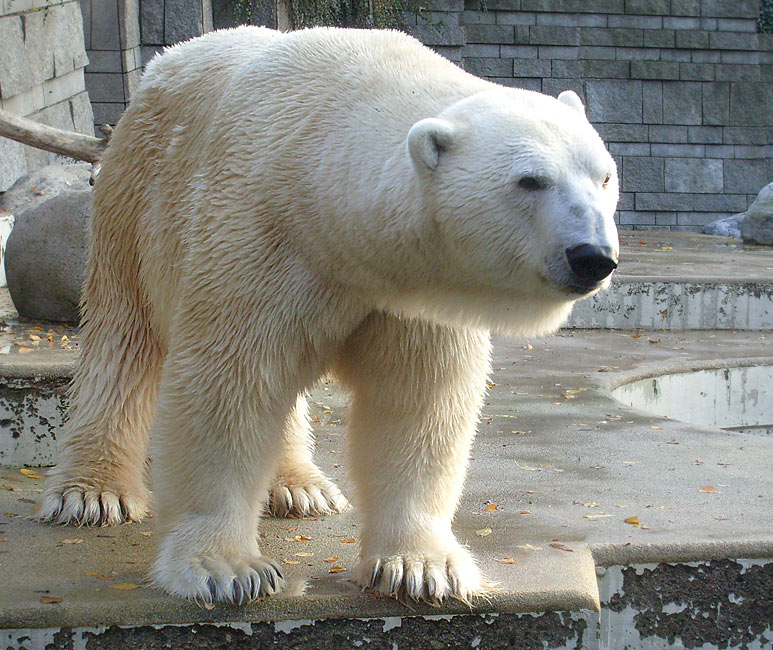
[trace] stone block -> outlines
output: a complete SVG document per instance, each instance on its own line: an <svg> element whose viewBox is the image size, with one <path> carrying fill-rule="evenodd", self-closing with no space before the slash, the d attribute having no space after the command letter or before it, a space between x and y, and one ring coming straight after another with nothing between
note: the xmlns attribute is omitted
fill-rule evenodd
<svg viewBox="0 0 773 650"><path fill-rule="evenodd" d="M146 65L159 53L163 50L163 46L159 45L143 45L141 48L141 56L142 66Z"/></svg>
<svg viewBox="0 0 773 650"><path fill-rule="evenodd" d="M762 145L768 141L768 129L761 127L723 127L723 136L722 142L725 144L748 145Z"/></svg>
<svg viewBox="0 0 773 650"><path fill-rule="evenodd" d="M603 140L607 142L643 142L647 140L648 129L646 125L624 124L609 124L601 123L595 126Z"/></svg>
<svg viewBox="0 0 773 650"><path fill-rule="evenodd" d="M30 79L31 68L32 64L28 58L24 40L24 32L21 18L17 16L0 17L0 64L0 98L5 99L27 90L42 80ZM53 63L50 70L53 72Z"/></svg>
<svg viewBox="0 0 773 650"><path fill-rule="evenodd" d="M724 161L724 184L727 192L734 193L753 193L757 192L770 181L765 160L761 159L755 160L742 160L728 160Z"/></svg>
<svg viewBox="0 0 773 650"><path fill-rule="evenodd" d="M616 59L623 60L656 61L660 58L660 50L649 48L624 48L618 47L616 50Z"/></svg>
<svg viewBox="0 0 773 650"><path fill-rule="evenodd" d="M675 62L651 61L631 61L630 68L631 79L666 80L670 80L679 79L680 64Z"/></svg>
<svg viewBox="0 0 773 650"><path fill-rule="evenodd" d="M70 108L74 129L76 132L91 136L95 136L94 129L94 119L92 107L89 98L88 94L85 90L75 95L69 99Z"/></svg>
<svg viewBox="0 0 773 650"><path fill-rule="evenodd" d="M658 226L671 226L677 224L677 215L672 212L658 212L654 213L655 219L654 223Z"/></svg>
<svg viewBox="0 0 773 650"><path fill-rule="evenodd" d="M766 145L733 145L733 157L739 159L760 159L771 158L771 151Z"/></svg>
<svg viewBox="0 0 773 650"><path fill-rule="evenodd" d="M633 210L634 208L635 194L630 192L621 192L620 197L618 203L618 210ZM618 170L621 166L618 163Z"/></svg>
<svg viewBox="0 0 773 650"><path fill-rule="evenodd" d="M496 83L509 87L517 88L539 92L543 92L543 86L542 88L543 80L540 78L495 78Z"/></svg>
<svg viewBox="0 0 773 650"><path fill-rule="evenodd" d="M496 23L502 25L527 26L536 25L536 15L532 13L504 11L498 11L496 14Z"/></svg>
<svg viewBox="0 0 773 650"><path fill-rule="evenodd" d="M461 66L463 58L462 57L462 48L458 46L448 46L436 45L431 48L437 53L456 64Z"/></svg>
<svg viewBox="0 0 773 650"><path fill-rule="evenodd" d="M625 14L648 15L659 15L661 16L670 14L670 0L626 0L625 5Z"/></svg>
<svg viewBox="0 0 773 650"><path fill-rule="evenodd" d="M142 45L147 45L164 46L164 0L143 0L140 4L140 28Z"/></svg>
<svg viewBox="0 0 773 650"><path fill-rule="evenodd" d="M728 18L719 18L717 27L719 31L757 33L757 21L751 18L744 19Z"/></svg>
<svg viewBox="0 0 773 650"><path fill-rule="evenodd" d="M759 17L759 0L702 0L702 15L720 18L751 18L755 19Z"/></svg>
<svg viewBox="0 0 773 650"><path fill-rule="evenodd" d="M24 145L0 136L0 160L2 160L2 164L0 164L0 192L6 191L19 177L27 172L27 164L24 149Z"/></svg>
<svg viewBox="0 0 773 650"><path fill-rule="evenodd" d="M756 65L739 65L721 64L715 66L716 81L726 81L752 83L761 81L760 72L760 66Z"/></svg>
<svg viewBox="0 0 773 650"><path fill-rule="evenodd" d="M760 62L760 54L755 51L720 51L721 63L732 65L740 65L757 66Z"/></svg>
<svg viewBox="0 0 773 650"><path fill-rule="evenodd" d="M70 2L58 7L54 7L45 22L50 23L49 46L53 52L55 76L61 76L75 69L84 67L88 61L84 45L83 23L79 2Z"/></svg>
<svg viewBox="0 0 773 650"><path fill-rule="evenodd" d="M84 38L84 45L86 50L91 50L91 8L92 0L80 0L80 4L82 15Z"/></svg>
<svg viewBox="0 0 773 650"><path fill-rule="evenodd" d="M596 46L580 46L579 51L579 58L583 60L606 61L615 60L616 54L614 47Z"/></svg>
<svg viewBox="0 0 773 650"><path fill-rule="evenodd" d="M650 153L650 147L649 143L609 143L608 146L610 153L614 156L618 157L633 156L648 156Z"/></svg>
<svg viewBox="0 0 773 650"><path fill-rule="evenodd" d="M764 85L755 83L731 83L730 88L729 126L770 126L770 112L773 107L769 105L769 96Z"/></svg>
<svg viewBox="0 0 773 650"><path fill-rule="evenodd" d="M723 161L714 159L686 158L667 158L665 162L665 188L667 192L702 193L719 193L723 191Z"/></svg>
<svg viewBox="0 0 773 650"><path fill-rule="evenodd" d="M538 48L535 46L513 45L500 45L500 55L504 58L525 58L532 59L538 57Z"/></svg>
<svg viewBox="0 0 773 650"><path fill-rule="evenodd" d="M538 56L542 59L566 59L570 60L579 58L579 47L543 46L538 46Z"/></svg>
<svg viewBox="0 0 773 650"><path fill-rule="evenodd" d="M51 106L66 100L75 95L85 90L84 76L83 69L79 68L70 72L65 75L48 80L43 83L44 102L46 106Z"/></svg>
<svg viewBox="0 0 773 650"><path fill-rule="evenodd" d="M114 50L94 50L89 53L89 63L86 68L86 73L122 73L122 67L121 52Z"/></svg>
<svg viewBox="0 0 773 650"><path fill-rule="evenodd" d="M607 14L588 14L566 13L541 13L536 15L536 21L538 25L561 26L579 28L594 27L607 27Z"/></svg>
<svg viewBox="0 0 773 650"><path fill-rule="evenodd" d="M730 92L730 84L726 82L702 83L702 98L703 124L708 126L715 125L727 125L729 120Z"/></svg>
<svg viewBox="0 0 773 650"><path fill-rule="evenodd" d="M744 212L717 220L707 224L701 229L702 233L706 234L729 237L737 239L741 239L740 230L740 223L745 216Z"/></svg>
<svg viewBox="0 0 773 650"><path fill-rule="evenodd" d="M733 157L735 153L735 149L733 145L713 144L705 144L705 155L707 158L728 159Z"/></svg>
<svg viewBox="0 0 773 650"><path fill-rule="evenodd" d="M462 14L462 24L466 25L477 24L495 24L500 16L504 12L484 11L464 11Z"/></svg>
<svg viewBox="0 0 773 650"><path fill-rule="evenodd" d="M691 51L687 50L671 49L660 49L661 61L673 61L683 63L689 63L691 60Z"/></svg>
<svg viewBox="0 0 773 650"><path fill-rule="evenodd" d="M121 47L123 50L139 47L141 43L140 34L140 22L139 18L140 8L140 0L121 0L119 7L119 31Z"/></svg>
<svg viewBox="0 0 773 650"><path fill-rule="evenodd" d="M671 16L700 16L700 0L671 0Z"/></svg>
<svg viewBox="0 0 773 650"><path fill-rule="evenodd" d="M92 105L94 117L94 124L100 126L105 124L116 125L125 110L125 104L116 102L93 102Z"/></svg>
<svg viewBox="0 0 773 650"><path fill-rule="evenodd" d="M550 78L543 80L541 92L556 97L565 90L572 90L578 94L585 105L586 103L582 80L574 78L570 79Z"/></svg>
<svg viewBox="0 0 773 650"><path fill-rule="evenodd" d="M513 59L478 57L465 59L464 66L466 71L474 75L481 77L512 77L513 63Z"/></svg>
<svg viewBox="0 0 773 650"><path fill-rule="evenodd" d="M125 102L123 79L123 75L119 73L87 73L85 76L86 87L88 91L92 102Z"/></svg>
<svg viewBox="0 0 773 650"><path fill-rule="evenodd" d="M675 45L677 48L688 49L707 49L709 46L709 32L703 31L693 31L679 30L673 32L675 36Z"/></svg>
<svg viewBox="0 0 773 650"><path fill-rule="evenodd" d="M652 213L637 211L630 211L620 210L618 213L618 223L621 225L641 225L654 223L654 217Z"/></svg>
<svg viewBox="0 0 773 650"><path fill-rule="evenodd" d="M701 25L700 18L692 17L667 16L663 18L663 28L667 29L682 30L699 30Z"/></svg>
<svg viewBox="0 0 773 650"><path fill-rule="evenodd" d="M685 158L703 158L705 155L705 145L699 144L681 144L653 143L651 146L651 152L653 156Z"/></svg>
<svg viewBox="0 0 773 650"><path fill-rule="evenodd" d="M44 107L45 103L44 99L43 84L35 86L29 90L15 95L7 99L0 99L0 108L15 114L23 116L29 115Z"/></svg>
<svg viewBox="0 0 773 650"><path fill-rule="evenodd" d="M616 29L594 28L580 29L580 45L632 47L639 47L643 46L643 30L639 29Z"/></svg>
<svg viewBox="0 0 773 650"><path fill-rule="evenodd" d="M610 15L608 18L608 26L611 28L627 28L650 29L663 29L663 18L660 16L622 15Z"/></svg>
<svg viewBox="0 0 773 650"><path fill-rule="evenodd" d="M643 30L643 43L644 47L663 48L672 48L675 44L675 30L660 29L658 30Z"/></svg>
<svg viewBox="0 0 773 650"><path fill-rule="evenodd" d="M746 194L735 194L715 193L713 194L699 194L694 197L694 208L696 211L709 212L717 212L732 213L742 211L746 209Z"/></svg>
<svg viewBox="0 0 773 650"><path fill-rule="evenodd" d="M718 126L692 126L688 128L688 133L687 142L692 143L721 144L723 140L723 129Z"/></svg>
<svg viewBox="0 0 773 650"><path fill-rule="evenodd" d="M121 50L119 27L119 13L118 0L99 0L92 3L91 12L91 41L92 49L101 50Z"/></svg>
<svg viewBox="0 0 773 650"><path fill-rule="evenodd" d="M463 58L498 58L500 55L500 46L495 44L476 44L466 44L463 48Z"/></svg>
<svg viewBox="0 0 773 650"><path fill-rule="evenodd" d="M596 80L590 80L586 82L587 104L587 111L589 119L594 122L635 123L642 123L642 87L640 81Z"/></svg>
<svg viewBox="0 0 773 650"><path fill-rule="evenodd" d="M468 43L484 43L511 44L515 43L514 27L509 25L470 25L466 27L466 38Z"/></svg>
<svg viewBox="0 0 773 650"><path fill-rule="evenodd" d="M536 45L580 46L579 28L574 27L537 25L529 27L529 44Z"/></svg>
<svg viewBox="0 0 773 650"><path fill-rule="evenodd" d="M419 24L411 29L411 33L423 43L429 46L463 46L465 43L465 29L461 27L445 24Z"/></svg>
<svg viewBox="0 0 773 650"><path fill-rule="evenodd" d="M659 81L643 81L642 86L643 103L642 118L643 122L649 124L660 124L663 120L663 91L662 93L663 82Z"/></svg>
<svg viewBox="0 0 773 650"><path fill-rule="evenodd" d="M696 50L691 52L690 60L694 63L709 63L716 64L721 61L721 52L716 52L704 50Z"/></svg>
<svg viewBox="0 0 773 650"><path fill-rule="evenodd" d="M560 12L595 13L623 13L624 9L624 0L521 0L521 9L531 11Z"/></svg>
<svg viewBox="0 0 773 650"><path fill-rule="evenodd" d="M203 16L201 0L164 0L164 39L166 46L203 34Z"/></svg>
<svg viewBox="0 0 773 650"><path fill-rule="evenodd" d="M640 192L635 194L635 209L638 211L658 211L662 212L669 211L688 211L693 209L693 196L689 194L673 193L652 193Z"/></svg>
<svg viewBox="0 0 773 650"><path fill-rule="evenodd" d="M760 47L756 32L752 34L740 32L713 32L709 34L710 49L737 50L756 50Z"/></svg>
<svg viewBox="0 0 773 650"><path fill-rule="evenodd" d="M623 159L621 190L635 192L664 192L664 159L660 158L630 156Z"/></svg>
<svg viewBox="0 0 773 650"><path fill-rule="evenodd" d="M683 126L649 125L648 140L652 143L682 143L687 140L688 128Z"/></svg>
<svg viewBox="0 0 773 650"><path fill-rule="evenodd" d="M143 69L137 68L122 75L123 79L123 92L127 102L131 99L140 81Z"/></svg>
<svg viewBox="0 0 773 650"><path fill-rule="evenodd" d="M702 99L701 84L694 82L680 82L664 81L663 86L663 124L701 125L702 121Z"/></svg>
<svg viewBox="0 0 773 650"><path fill-rule="evenodd" d="M538 59L515 59L513 62L512 77L551 77L551 61Z"/></svg>
<svg viewBox="0 0 773 650"><path fill-rule="evenodd" d="M552 61L546 61L546 63L552 64L550 71L546 76L550 76L564 78L579 78L583 76L582 61L576 60L571 60L557 59Z"/></svg>
<svg viewBox="0 0 773 650"><path fill-rule="evenodd" d="M714 66L710 64L692 63L681 63L679 66L679 78L686 81L713 81L715 73Z"/></svg>
<svg viewBox="0 0 773 650"><path fill-rule="evenodd" d="M684 227L687 226L698 231L703 226L717 219L717 217L722 216L718 213L702 212L693 211L695 212L677 212L677 222L680 227Z"/></svg>

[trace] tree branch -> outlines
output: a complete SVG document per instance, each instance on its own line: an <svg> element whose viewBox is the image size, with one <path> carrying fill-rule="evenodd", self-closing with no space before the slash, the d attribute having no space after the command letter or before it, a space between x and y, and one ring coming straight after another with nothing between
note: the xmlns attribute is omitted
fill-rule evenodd
<svg viewBox="0 0 773 650"><path fill-rule="evenodd" d="M6 111L0 110L0 135L33 147L93 163L98 163L108 143L109 136L101 139L55 128L40 124L32 120L15 115Z"/></svg>

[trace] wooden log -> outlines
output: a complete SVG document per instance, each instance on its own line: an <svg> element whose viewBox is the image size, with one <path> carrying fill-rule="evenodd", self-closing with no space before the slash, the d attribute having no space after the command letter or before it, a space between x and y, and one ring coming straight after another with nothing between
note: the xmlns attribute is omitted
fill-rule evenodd
<svg viewBox="0 0 773 650"><path fill-rule="evenodd" d="M5 111L0 110L0 135L33 147L93 163L97 163L107 145L108 137L102 139L50 127Z"/></svg>

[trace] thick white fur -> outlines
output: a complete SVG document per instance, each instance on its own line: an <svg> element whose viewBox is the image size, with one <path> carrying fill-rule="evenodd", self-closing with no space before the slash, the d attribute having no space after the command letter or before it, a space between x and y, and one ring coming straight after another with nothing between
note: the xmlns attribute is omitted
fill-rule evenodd
<svg viewBox="0 0 773 650"><path fill-rule="evenodd" d="M486 588L474 561L450 531L489 370L489 329L531 336L556 329L579 296L570 292L565 248L587 242L617 248L612 215L618 194L614 164L576 102L500 87L471 76L406 36L396 33L318 29L280 35L258 27L213 33L168 50L152 61L106 152L95 190L93 237L84 302L83 352L73 386L69 433L42 499L40 518L60 523L99 524L141 519L149 504L143 477L149 428L153 430L154 486L160 550L152 574L167 592L196 600L240 602L281 589L281 571L257 546L257 521L268 498L277 515L339 512L347 502L312 461L304 393L324 372L335 370L352 391L350 450L357 505L363 524L359 583L386 594L435 602L449 596L467 600ZM549 189L527 192L517 185L523 175L551 178Z"/></svg>

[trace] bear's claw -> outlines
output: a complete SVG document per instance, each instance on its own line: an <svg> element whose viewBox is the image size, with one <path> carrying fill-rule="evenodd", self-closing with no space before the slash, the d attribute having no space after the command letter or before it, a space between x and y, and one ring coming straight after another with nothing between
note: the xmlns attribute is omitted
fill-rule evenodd
<svg viewBox="0 0 773 650"><path fill-rule="evenodd" d="M277 484L270 489L268 508L269 513L275 517L303 517L315 515L326 515L340 513L351 507L336 485L327 479L323 479L314 484L298 485L289 485Z"/></svg>
<svg viewBox="0 0 773 650"><path fill-rule="evenodd" d="M125 522L139 522L147 513L145 498L136 498L125 494L100 487L81 485L68 485L48 487L44 492L34 518L38 521L62 525L71 524L82 526L97 526L114 525Z"/></svg>
<svg viewBox="0 0 773 650"><path fill-rule="evenodd" d="M485 596L491 587L482 576L471 555L463 549L449 553L436 555L416 553L372 557L362 562L358 571L357 582L364 588L369 588L378 593L396 598L401 601L425 602L432 605L438 605L448 598L453 598L468 604L474 597Z"/></svg>

